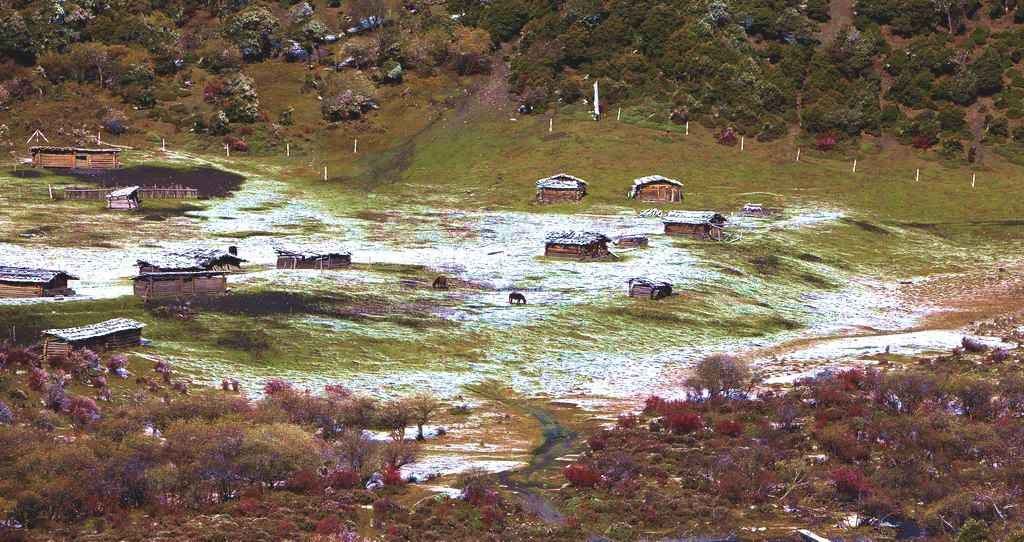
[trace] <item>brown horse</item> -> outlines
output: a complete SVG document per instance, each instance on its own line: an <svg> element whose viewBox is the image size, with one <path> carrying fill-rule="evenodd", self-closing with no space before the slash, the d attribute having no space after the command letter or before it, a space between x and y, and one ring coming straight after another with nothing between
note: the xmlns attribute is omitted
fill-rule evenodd
<svg viewBox="0 0 1024 542"><path fill-rule="evenodd" d="M445 290L449 289L449 283L447 278L443 276L439 276L434 279L432 287L435 289L441 289Z"/></svg>
<svg viewBox="0 0 1024 542"><path fill-rule="evenodd" d="M508 299L509 304L526 304L527 302L526 297L522 294L517 292L513 292L509 294Z"/></svg>

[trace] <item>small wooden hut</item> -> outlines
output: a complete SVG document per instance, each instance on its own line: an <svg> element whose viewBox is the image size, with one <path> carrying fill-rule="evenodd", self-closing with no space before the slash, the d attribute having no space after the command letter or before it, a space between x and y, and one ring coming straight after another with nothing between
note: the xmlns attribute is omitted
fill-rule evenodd
<svg viewBox="0 0 1024 542"><path fill-rule="evenodd" d="M608 248L608 244L612 239L600 233L588 232L562 231L549 234L546 239L545 256L571 258L585 260L608 258L614 257Z"/></svg>
<svg viewBox="0 0 1024 542"><path fill-rule="evenodd" d="M561 173L548 178L537 180L537 198L540 203L548 204L553 203L578 203L586 194L587 182L581 179L567 174Z"/></svg>
<svg viewBox="0 0 1024 542"><path fill-rule="evenodd" d="M31 154L33 167L83 169L115 169L119 167L119 149L95 149L71 147L52 147L36 146L29 149Z"/></svg>
<svg viewBox="0 0 1024 542"><path fill-rule="evenodd" d="M177 252L168 252L137 261L140 274L151 273L182 272L213 271L232 272L241 272L241 263L247 261L237 256L237 248L229 247L227 251L216 249L200 248Z"/></svg>
<svg viewBox="0 0 1024 542"><path fill-rule="evenodd" d="M659 281L642 277L638 277L628 280L629 288L628 295L632 297L645 297L651 299L660 299L668 296L672 294L672 286L669 282Z"/></svg>
<svg viewBox="0 0 1024 542"><path fill-rule="evenodd" d="M662 218L666 234L683 235L689 235L701 240L712 239L721 241L724 237L723 228L727 220L723 215L712 211L676 211L668 213Z"/></svg>
<svg viewBox="0 0 1024 542"><path fill-rule="evenodd" d="M79 278L63 271L14 267L0 267L0 298L26 298L64 296L74 295L74 291L68 287L68 280L77 280Z"/></svg>
<svg viewBox="0 0 1024 542"><path fill-rule="evenodd" d="M615 245L621 248L643 248L649 246L649 236L642 234L636 234L632 235L626 235L620 236L615 239Z"/></svg>
<svg viewBox="0 0 1024 542"><path fill-rule="evenodd" d="M119 318L83 327L63 329L50 329L43 331L43 356L46 360L66 355L72 348L87 348L94 351L101 351L122 349L140 346L142 340L141 333L146 324L127 319Z"/></svg>
<svg viewBox="0 0 1024 542"><path fill-rule="evenodd" d="M319 270L349 267L352 263L352 257L350 252L342 251L337 249L308 247L304 248L294 247L277 247L275 251L277 258L276 265L277 269L314 269Z"/></svg>
<svg viewBox="0 0 1024 542"><path fill-rule="evenodd" d="M226 280L226 271L185 271L183 272L163 272L143 273L133 278L133 294L147 300L172 298L177 299L196 297L224 295L227 291Z"/></svg>
<svg viewBox="0 0 1024 542"><path fill-rule="evenodd" d="M629 198L644 202L663 203L675 203L681 201L681 189L684 184L676 180L667 178L659 175L652 175L639 178L634 180L631 188L628 194Z"/></svg>
<svg viewBox="0 0 1024 542"><path fill-rule="evenodd" d="M139 192L141 187L135 186L114 190L106 196L107 204L107 209L124 210L132 211L140 209L141 200Z"/></svg>
<svg viewBox="0 0 1024 542"><path fill-rule="evenodd" d="M783 208L778 208L764 207L762 204L748 203L743 206L740 215L746 217L757 217L761 218L781 215L783 212Z"/></svg>

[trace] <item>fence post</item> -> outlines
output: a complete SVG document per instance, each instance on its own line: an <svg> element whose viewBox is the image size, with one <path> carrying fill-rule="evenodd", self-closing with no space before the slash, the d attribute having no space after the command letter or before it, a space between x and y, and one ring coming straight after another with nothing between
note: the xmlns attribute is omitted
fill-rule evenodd
<svg viewBox="0 0 1024 542"><path fill-rule="evenodd" d="M323 177L324 181L327 181L328 179L328 168L325 164L323 172Z"/></svg>
<svg viewBox="0 0 1024 542"><path fill-rule="evenodd" d="M166 152L166 142L165 138L162 138L162 142L161 149L162 151Z"/></svg>
<svg viewBox="0 0 1024 542"><path fill-rule="evenodd" d="M799 148L797 149L796 158L796 162L799 162L800 160L801 149Z"/></svg>
<svg viewBox="0 0 1024 542"><path fill-rule="evenodd" d="M971 183L972 188L974 188L976 183L976 173L973 173L972 176L972 185Z"/></svg>
<svg viewBox="0 0 1024 542"><path fill-rule="evenodd" d="M852 170L852 172L854 172L855 174L857 167L857 159L854 159Z"/></svg>
<svg viewBox="0 0 1024 542"><path fill-rule="evenodd" d="M919 182L920 174L920 168L918 168L916 169L915 178L915 182Z"/></svg>
<svg viewBox="0 0 1024 542"><path fill-rule="evenodd" d="M290 143L286 143L286 157L290 157Z"/></svg>
<svg viewBox="0 0 1024 542"><path fill-rule="evenodd" d="M52 200L54 199L53 196L52 186L48 185L49 199Z"/></svg>
<svg viewBox="0 0 1024 542"><path fill-rule="evenodd" d="M741 141L740 150L743 151L745 147L745 137L741 136Z"/></svg>
<svg viewBox="0 0 1024 542"><path fill-rule="evenodd" d="M622 109L620 106L618 109L617 116L616 120L619 121L621 120L621 115Z"/></svg>
<svg viewBox="0 0 1024 542"><path fill-rule="evenodd" d="M358 139L354 139L353 148L353 154L357 154L358 146Z"/></svg>
<svg viewBox="0 0 1024 542"><path fill-rule="evenodd" d="M689 121L686 121L685 128L685 134L683 135L688 135L689 131Z"/></svg>
<svg viewBox="0 0 1024 542"><path fill-rule="evenodd" d="M225 144L224 146L227 158L228 157L230 157L230 148L229 144Z"/></svg>

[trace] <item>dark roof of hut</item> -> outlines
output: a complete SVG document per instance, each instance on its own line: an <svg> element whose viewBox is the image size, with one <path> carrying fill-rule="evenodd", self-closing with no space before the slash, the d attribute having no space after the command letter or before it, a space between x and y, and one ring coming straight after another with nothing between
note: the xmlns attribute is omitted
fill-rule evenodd
<svg viewBox="0 0 1024 542"><path fill-rule="evenodd" d="M671 184L680 187L684 186L682 182L664 177L659 175L651 175L649 176L641 177L634 180L631 188L627 197L635 198L640 187L650 184L661 182Z"/></svg>
<svg viewBox="0 0 1024 542"><path fill-rule="evenodd" d="M132 186L119 189L113 191L107 195L107 199L111 200L114 199L134 199L137 195L140 188L139 186Z"/></svg>
<svg viewBox="0 0 1024 542"><path fill-rule="evenodd" d="M672 284L668 282L655 280L647 277L636 277L630 279L628 282L630 287L637 285L644 286L656 289L672 288Z"/></svg>
<svg viewBox="0 0 1024 542"><path fill-rule="evenodd" d="M726 220L721 214L711 211L673 211L666 214L662 220L666 223L680 224L699 225L710 224L714 222L725 222Z"/></svg>
<svg viewBox="0 0 1024 542"><path fill-rule="evenodd" d="M95 154L114 154L120 152L120 149L81 148L75 147L38 146L34 146L29 149L31 154L41 153L56 154L74 154L78 153Z"/></svg>
<svg viewBox="0 0 1024 542"><path fill-rule="evenodd" d="M228 275L226 271L173 271L171 272L152 272L142 273L132 278L133 281L148 280L169 280L187 277L211 277Z"/></svg>
<svg viewBox="0 0 1024 542"><path fill-rule="evenodd" d="M570 245L575 245L584 246L601 242L609 242L612 240L604 234L592 232L562 231L549 233L546 238L547 244Z"/></svg>
<svg viewBox="0 0 1024 542"><path fill-rule="evenodd" d="M22 283L44 283L49 282L61 276L65 277L69 280L79 280L78 277L72 275L64 271L0 266L0 281Z"/></svg>
<svg viewBox="0 0 1024 542"><path fill-rule="evenodd" d="M335 256L350 257L352 253L338 246L328 245L306 245L302 246L280 245L274 248L277 257L307 259L321 259Z"/></svg>
<svg viewBox="0 0 1024 542"><path fill-rule="evenodd" d="M101 337L124 331L140 330L147 325L130 319L118 318L99 323L81 327L61 329L49 329L42 332L45 335L49 335L68 342L80 341L93 338Z"/></svg>
<svg viewBox="0 0 1024 542"><path fill-rule="evenodd" d="M575 190L586 189L587 182L579 178L563 173L562 173L543 179L537 180L537 189Z"/></svg>
<svg viewBox="0 0 1024 542"><path fill-rule="evenodd" d="M616 241L644 241L649 240L649 236L646 234L626 234L615 237Z"/></svg>
<svg viewBox="0 0 1024 542"><path fill-rule="evenodd" d="M137 261L137 266L152 267L160 269L185 271L190 270L201 271L206 270L219 262L224 261L237 265L243 262L247 261L224 250L218 249L197 248L179 252L168 252Z"/></svg>

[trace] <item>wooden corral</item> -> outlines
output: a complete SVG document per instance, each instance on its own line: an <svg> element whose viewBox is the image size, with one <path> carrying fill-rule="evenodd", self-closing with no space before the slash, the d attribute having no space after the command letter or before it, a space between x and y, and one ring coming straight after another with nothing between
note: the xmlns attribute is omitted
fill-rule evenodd
<svg viewBox="0 0 1024 542"><path fill-rule="evenodd" d="M658 175L653 175L635 179L631 188L628 194L629 198L644 202L665 203L675 203L681 201L681 191L683 184L677 180L671 179Z"/></svg>
<svg viewBox="0 0 1024 542"><path fill-rule="evenodd" d="M236 247L229 247L227 251L216 249L200 248L177 252L170 252L157 255L137 262L140 274L167 272L187 272L208 271L241 272L241 263L247 261L238 257Z"/></svg>
<svg viewBox="0 0 1024 542"><path fill-rule="evenodd" d="M740 215L746 217L764 217L781 216L783 212L783 208L766 207L760 204L748 203L743 206Z"/></svg>
<svg viewBox="0 0 1024 542"><path fill-rule="evenodd" d="M562 231L549 234L546 239L545 256L587 260L615 258L608 248L608 244L612 239L600 233L588 232Z"/></svg>
<svg viewBox="0 0 1024 542"><path fill-rule="evenodd" d="M66 355L70 349L77 349L86 348L98 352L125 349L141 345L142 338L141 334L145 324L127 319L119 318L83 327L62 329L51 329L43 331L43 357L47 360Z"/></svg>
<svg viewBox="0 0 1024 542"><path fill-rule="evenodd" d="M629 288L628 295L632 297L643 297L651 299L661 299L672 294L672 286L669 282L659 281L642 277L639 277L628 280Z"/></svg>
<svg viewBox="0 0 1024 542"><path fill-rule="evenodd" d="M223 295L227 292L226 272L220 271L202 271L198 272L167 272L143 273L133 278L133 294L148 300L173 298L180 299L185 298Z"/></svg>
<svg viewBox="0 0 1024 542"><path fill-rule="evenodd" d="M116 190L111 192L106 196L108 209L133 211L141 209L141 200L138 186L133 186Z"/></svg>
<svg viewBox="0 0 1024 542"><path fill-rule="evenodd" d="M587 182L581 179L567 174L562 173L543 179L537 181L537 196L538 202L546 204L555 203L578 203L586 194Z"/></svg>
<svg viewBox="0 0 1024 542"><path fill-rule="evenodd" d="M723 215L712 211L674 211L666 214L662 219L664 224L666 234L679 235L688 235L701 240L721 240L725 238L723 228L727 220Z"/></svg>
<svg viewBox="0 0 1024 542"><path fill-rule="evenodd" d="M649 236L641 234L637 234L635 235L623 235L615 239L615 245L620 248L644 248L649 246Z"/></svg>
<svg viewBox="0 0 1024 542"><path fill-rule="evenodd" d="M342 268L351 266L352 262L351 253L339 250L307 248L277 247L275 251L277 258L276 265L277 269L295 269L318 270Z"/></svg>
<svg viewBox="0 0 1024 542"><path fill-rule="evenodd" d="M119 149L96 149L69 147L46 147L36 146L29 149L31 154L33 167L81 169L114 169L119 167Z"/></svg>
<svg viewBox="0 0 1024 542"><path fill-rule="evenodd" d="M64 296L74 295L74 291L68 287L68 280L77 280L79 278L63 271L12 267L0 267L0 298L26 298Z"/></svg>

